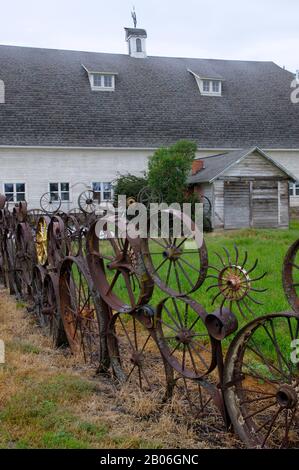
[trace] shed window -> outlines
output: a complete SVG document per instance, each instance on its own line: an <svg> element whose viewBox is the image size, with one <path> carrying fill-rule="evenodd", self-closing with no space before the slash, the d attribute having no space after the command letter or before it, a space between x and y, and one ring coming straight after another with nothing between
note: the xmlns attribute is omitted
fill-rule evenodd
<svg viewBox="0 0 299 470"><path fill-rule="evenodd" d="M141 40L142 39L138 38L136 40L136 51L138 52L142 52L142 45Z"/></svg>
<svg viewBox="0 0 299 470"><path fill-rule="evenodd" d="M5 183L4 186L4 190L7 201L12 202L16 202L25 201L26 198L25 183Z"/></svg>
<svg viewBox="0 0 299 470"><path fill-rule="evenodd" d="M53 200L58 200L59 198L64 202L69 202L70 198L69 183L64 182L62 183L50 183L49 186L50 193Z"/></svg>

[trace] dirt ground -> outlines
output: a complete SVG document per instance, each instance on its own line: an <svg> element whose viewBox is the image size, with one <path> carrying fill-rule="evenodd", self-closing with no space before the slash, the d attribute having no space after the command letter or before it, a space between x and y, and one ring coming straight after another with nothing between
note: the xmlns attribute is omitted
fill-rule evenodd
<svg viewBox="0 0 299 470"><path fill-rule="evenodd" d="M54 350L49 339L44 335L24 305L16 302L5 290L0 289L0 338L5 342L6 352L6 363L0 366L0 448L190 448L222 448L243 447L235 435L226 431L220 416L214 408L210 409L207 417L195 417L177 395L170 401L163 405L153 394L137 391L128 387L120 389L109 376L95 376L94 369L79 363L67 349Z"/></svg>

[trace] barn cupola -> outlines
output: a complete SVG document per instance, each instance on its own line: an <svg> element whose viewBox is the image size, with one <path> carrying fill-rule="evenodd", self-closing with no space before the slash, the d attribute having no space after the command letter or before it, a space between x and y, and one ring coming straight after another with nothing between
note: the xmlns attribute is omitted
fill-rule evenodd
<svg viewBox="0 0 299 470"><path fill-rule="evenodd" d="M147 34L145 30L144 29L134 28L125 28L126 34L126 40L128 44L128 52L131 57L140 58L145 58L147 57L146 50L146 42Z"/></svg>
<svg viewBox="0 0 299 470"><path fill-rule="evenodd" d="M147 58L146 49L146 41L147 35L146 30L137 28L137 20L136 13L134 8L131 14L133 19L134 27L132 28L125 28L126 36L126 40L128 44L128 52L131 57L140 58Z"/></svg>

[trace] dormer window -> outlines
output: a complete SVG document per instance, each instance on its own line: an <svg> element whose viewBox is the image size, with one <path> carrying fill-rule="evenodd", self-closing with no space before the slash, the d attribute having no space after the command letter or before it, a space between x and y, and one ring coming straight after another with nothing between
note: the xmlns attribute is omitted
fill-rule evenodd
<svg viewBox="0 0 299 470"><path fill-rule="evenodd" d="M115 89L115 78L117 74L117 73L108 72L100 71L95 71L95 68L93 68L93 71L88 69L86 66L82 64L82 66L85 70L87 72L90 84L92 91L114 91Z"/></svg>
<svg viewBox="0 0 299 470"><path fill-rule="evenodd" d="M216 74L215 79L212 74L211 77L213 78L205 78L194 72L189 69L188 71L193 75L195 79L199 89L201 95L208 96L222 96L222 86L223 78L219 76L219 79L217 75Z"/></svg>
<svg viewBox="0 0 299 470"><path fill-rule="evenodd" d="M217 96L221 95L221 81L219 80L203 79L199 81L199 86L203 95L212 95Z"/></svg>
<svg viewBox="0 0 299 470"><path fill-rule="evenodd" d="M114 90L115 86L115 84L114 75L110 74L107 74L93 73L91 78L92 84L92 89L95 90Z"/></svg>

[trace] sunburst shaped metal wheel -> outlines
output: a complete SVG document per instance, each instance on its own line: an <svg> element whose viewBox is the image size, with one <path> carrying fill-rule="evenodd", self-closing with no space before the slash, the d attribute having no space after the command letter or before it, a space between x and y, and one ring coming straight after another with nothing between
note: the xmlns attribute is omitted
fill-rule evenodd
<svg viewBox="0 0 299 470"><path fill-rule="evenodd" d="M209 266L212 271L216 271L216 274L210 274L206 277L214 279L218 282L208 287L207 291L214 289L218 291L213 297L212 302L212 306L219 297L221 301L220 311L227 304L231 311L235 305L243 318L247 318L247 312L256 317L250 305L251 302L258 305L263 305L260 301L256 300L252 294L265 292L268 289L260 289L255 287L256 283L265 277L267 273L255 277L254 272L258 264L257 259L252 266L247 267L248 263L248 254L246 250L241 262L240 259L240 253L236 245L232 256L225 247L223 248L224 254L215 253L220 262L220 267Z"/></svg>

